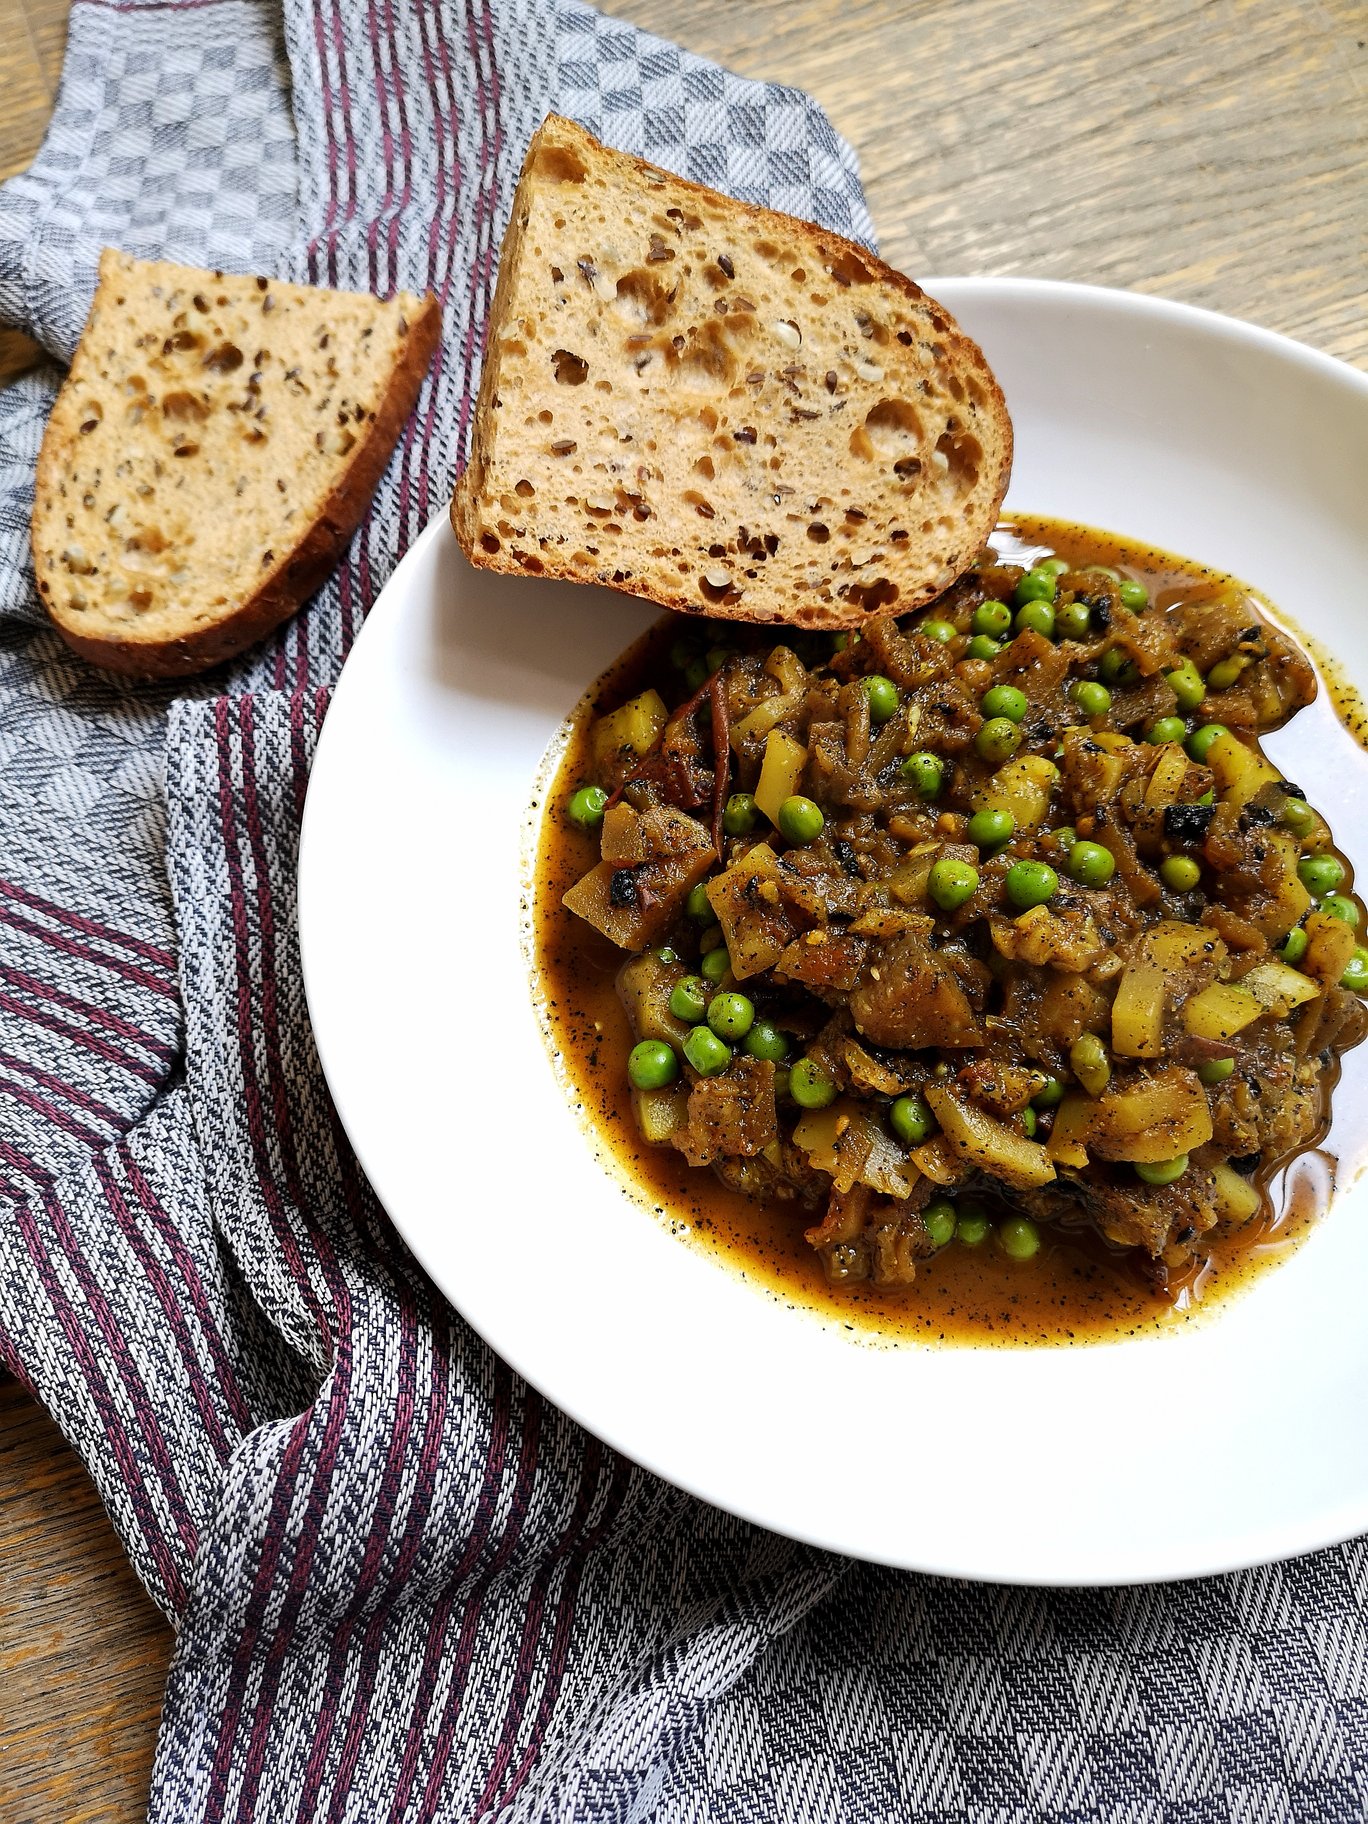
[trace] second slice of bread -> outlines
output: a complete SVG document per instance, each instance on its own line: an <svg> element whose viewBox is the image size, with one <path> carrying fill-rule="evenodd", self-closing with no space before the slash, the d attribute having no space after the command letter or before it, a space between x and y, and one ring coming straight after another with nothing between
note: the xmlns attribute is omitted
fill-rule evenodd
<svg viewBox="0 0 1368 1824"><path fill-rule="evenodd" d="M135 258L106 248L89 320L46 430L38 467L32 525L36 586L61 635L78 653L107 669L144 678L196 673L245 649L289 616L325 580L366 508L415 399L440 336L436 299L403 294L389 300Z"/></svg>
<svg viewBox="0 0 1368 1824"><path fill-rule="evenodd" d="M1004 399L981 352L939 305L865 249L809 223L737 202L603 146L575 123L551 115L531 142L502 253L469 462L453 499L452 522L471 560L494 569L612 585L682 611L820 627L853 626L872 614L904 613L934 598L969 566L993 529L1010 470L1012 437Z"/></svg>

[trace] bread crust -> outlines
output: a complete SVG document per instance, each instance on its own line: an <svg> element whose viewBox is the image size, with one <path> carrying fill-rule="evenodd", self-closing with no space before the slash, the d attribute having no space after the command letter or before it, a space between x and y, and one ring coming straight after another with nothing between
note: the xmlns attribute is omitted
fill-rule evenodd
<svg viewBox="0 0 1368 1824"><path fill-rule="evenodd" d="M373 417L367 421L322 509L290 550L281 553L252 595L223 619L172 639L143 640L83 634L51 603L37 549L34 558L40 593L62 638L74 652L104 670L145 681L195 675L240 654L290 618L329 576L365 512L416 400L441 336L441 312L436 298L428 294L409 323L403 356ZM36 473L35 501L52 491L73 439L54 428L58 415L55 409L42 442ZM93 309L113 279L105 250Z"/></svg>
<svg viewBox="0 0 1368 1824"><path fill-rule="evenodd" d="M560 115L549 114L532 140L515 193L486 334L484 364L472 429L470 456L453 494L449 516L464 553L473 565L506 574L537 576L611 588L686 615L777 625L798 619L797 604L756 605L749 592L739 600L713 604L681 589L662 589L641 576L619 581L579 569L554 549L541 550L536 571L505 545L491 551L481 540L480 503L495 429L500 373L500 328L509 314L538 150L545 135L571 144L590 158L604 149L584 128ZM944 366L956 362L973 370L985 390L990 414L1003 451L998 482L976 507L974 518L948 536L937 576L918 588L900 593L895 604L866 608L847 598L818 613L803 612L804 627L853 628L885 615L904 615L935 599L972 565L995 525L1010 477L1013 452L1012 424L1001 387L977 344L917 284L859 244L830 229L726 196L673 173L664 173L672 190L690 193L720 206L740 225L758 231L771 228L777 216L830 264L852 257L909 304L925 309L946 351ZM626 161L647 185L660 171L648 161L612 150L611 158Z"/></svg>

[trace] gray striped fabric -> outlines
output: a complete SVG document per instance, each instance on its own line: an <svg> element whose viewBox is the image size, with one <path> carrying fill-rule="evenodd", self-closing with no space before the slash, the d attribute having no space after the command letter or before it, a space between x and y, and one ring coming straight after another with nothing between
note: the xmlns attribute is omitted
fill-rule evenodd
<svg viewBox="0 0 1368 1824"><path fill-rule="evenodd" d="M445 309L443 350L369 515L336 578L294 624L230 671L175 692L103 680L68 656L35 606L26 544L33 466L57 366L0 394L0 1356L38 1392L87 1461L141 1578L178 1628L150 1807L154 1820L814 1820L1350 1820L1368 1815L1368 1560L1360 1544L1231 1579L1167 1589L1057 1593L967 1587L847 1565L704 1508L614 1457L516 1380L438 1297L385 1222L338 1129L309 1038L293 917L298 815L329 690L361 619L407 544L446 499L466 430L501 227L528 134L549 105L693 177L870 236L851 156L806 97L743 81L569 0L289 0L282 18L262 0L78 1L54 129L32 171L0 191L0 318L27 326L60 363L80 332L100 243L362 288L433 288Z"/></svg>

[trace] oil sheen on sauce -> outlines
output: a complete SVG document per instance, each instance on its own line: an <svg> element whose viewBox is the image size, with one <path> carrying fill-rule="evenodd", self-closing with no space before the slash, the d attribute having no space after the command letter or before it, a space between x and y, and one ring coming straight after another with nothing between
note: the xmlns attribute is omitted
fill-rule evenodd
<svg viewBox="0 0 1368 1824"><path fill-rule="evenodd" d="M690 1167L677 1152L643 1145L632 1116L625 1062L633 1041L613 984L624 954L561 907L561 895L599 859L596 839L572 829L556 810L584 778L584 740L590 716L640 689L679 625L670 620L625 655L579 705L544 798L537 848L530 932L534 997L559 1077L604 1164L651 1216L755 1285L759 1294L832 1318L867 1341L1001 1346L1082 1344L1172 1329L1214 1309L1292 1251L1360 1167L1368 1125L1359 1115L1368 1086L1368 1043L1345 1056L1328 1133L1281 1169L1270 1185L1272 1213L1213 1243L1205 1266L1170 1300L1150 1291L1124 1257L1089 1232L1070 1235L1047 1223L1040 1252L1030 1262L1011 1261L990 1244L974 1251L954 1243L918 1267L915 1285L894 1291L828 1285L802 1230L816 1218L793 1203L762 1204L725 1188L707 1169ZM1261 743L1274 761L1322 809L1351 861L1368 862L1368 719L1358 694L1320 650L1313 650L1322 685L1315 700ZM1078 564L1103 563L1145 581L1159 606L1239 590L1269 619L1280 620L1269 604L1231 577L1157 550L1072 524L1021 517L1001 525L992 546L1000 561L1024 562L1057 550Z"/></svg>

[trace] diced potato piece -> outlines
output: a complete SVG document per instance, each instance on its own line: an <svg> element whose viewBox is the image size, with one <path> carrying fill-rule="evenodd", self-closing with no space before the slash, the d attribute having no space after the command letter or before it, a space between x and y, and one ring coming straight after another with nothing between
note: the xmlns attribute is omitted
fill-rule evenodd
<svg viewBox="0 0 1368 1824"><path fill-rule="evenodd" d="M1193 1071L1174 1064L1147 1079L1127 1085L1112 1084L1094 1103L1088 1141L1090 1150L1102 1158L1142 1163L1165 1161L1193 1151L1212 1137L1212 1120L1206 1093Z"/></svg>
<svg viewBox="0 0 1368 1824"><path fill-rule="evenodd" d="M907 1198L916 1182L919 1172L882 1125L864 1106L850 1098L841 1097L826 1109L806 1112L795 1126L793 1138L816 1168L830 1172L836 1189L844 1194L857 1182L890 1197Z"/></svg>
<svg viewBox="0 0 1368 1824"><path fill-rule="evenodd" d="M1242 807L1266 785L1278 783L1282 777L1273 765L1238 739L1232 732L1217 737L1208 750L1205 762L1215 776L1217 796L1237 807Z"/></svg>
<svg viewBox="0 0 1368 1824"><path fill-rule="evenodd" d="M1043 1145L1027 1139L1019 1130L996 1119L943 1084L928 1084L925 1094L945 1138L962 1160L1012 1185L1027 1188L1051 1182L1056 1176L1054 1164Z"/></svg>
<svg viewBox="0 0 1368 1824"><path fill-rule="evenodd" d="M680 966L662 963L653 951L648 950L630 958L621 968L616 979L616 988L636 1040L663 1040L679 1050L691 1028L669 1012L669 999L675 983L686 973Z"/></svg>
<svg viewBox="0 0 1368 1824"><path fill-rule="evenodd" d="M1155 1058L1161 1055L1165 1006L1165 983L1163 972L1151 965L1131 965L1123 974L1113 1003L1111 1018L1112 1050L1118 1057Z"/></svg>
<svg viewBox="0 0 1368 1824"><path fill-rule="evenodd" d="M1188 759L1180 745L1173 743L1163 746L1144 795L1144 803L1152 808L1178 802L1180 787L1188 769Z"/></svg>
<svg viewBox="0 0 1368 1824"><path fill-rule="evenodd" d="M1304 924L1308 939L1308 947L1301 966L1309 977L1327 987L1338 983L1353 954L1358 941L1355 929L1344 921L1318 910L1307 915Z"/></svg>
<svg viewBox="0 0 1368 1824"><path fill-rule="evenodd" d="M1197 1038L1221 1042L1228 1041L1261 1015L1264 1010L1259 1001L1244 989L1216 982L1188 1001L1183 1008L1183 1021L1188 1033Z"/></svg>
<svg viewBox="0 0 1368 1824"><path fill-rule="evenodd" d="M771 967L796 935L798 928L783 905L779 891L777 854L765 843L758 843L706 887L708 899L720 923L731 960L732 975L739 980Z"/></svg>
<svg viewBox="0 0 1368 1824"><path fill-rule="evenodd" d="M1162 1054L1163 1025L1167 1002L1193 984L1187 979L1195 968L1212 973L1225 953L1225 946L1206 928L1176 921L1161 921L1145 934L1119 984L1112 1010L1112 1051L1120 1057L1155 1058Z"/></svg>
<svg viewBox="0 0 1368 1824"><path fill-rule="evenodd" d="M1321 993L1320 985L1298 969L1280 961L1271 959L1258 965L1241 978L1239 987L1254 996L1265 1010L1280 1018Z"/></svg>
<svg viewBox="0 0 1368 1824"><path fill-rule="evenodd" d="M1215 1180L1217 1200L1222 1218L1234 1222L1244 1222L1257 1214L1261 1207L1262 1200L1256 1187L1234 1170L1228 1163L1219 1161L1210 1166Z"/></svg>
<svg viewBox="0 0 1368 1824"><path fill-rule="evenodd" d="M807 759L807 747L782 729L774 729L767 735L764 758L754 795L757 807L773 824L777 825L779 809L787 798L798 793Z"/></svg>
<svg viewBox="0 0 1368 1824"><path fill-rule="evenodd" d="M1029 831L1039 827L1048 817L1050 796L1059 774L1051 762L1038 756L1017 756L1006 763L972 793L970 801L973 810L1002 810L1011 814L1018 830Z"/></svg>
<svg viewBox="0 0 1368 1824"><path fill-rule="evenodd" d="M638 1129L644 1142L652 1146L668 1146L673 1136L686 1123L689 1086L682 1080L666 1088L647 1090L633 1089L632 1094L633 1111Z"/></svg>
<svg viewBox="0 0 1368 1824"><path fill-rule="evenodd" d="M614 760L627 753L641 758L654 747L668 720L667 706L652 687L595 722L591 735L591 748L597 773L606 773Z"/></svg>
<svg viewBox="0 0 1368 1824"><path fill-rule="evenodd" d="M1088 1164L1086 1140L1091 1126L1094 1104L1089 1095L1070 1092L1058 1106L1046 1147L1047 1152L1056 1163L1081 1169Z"/></svg>

